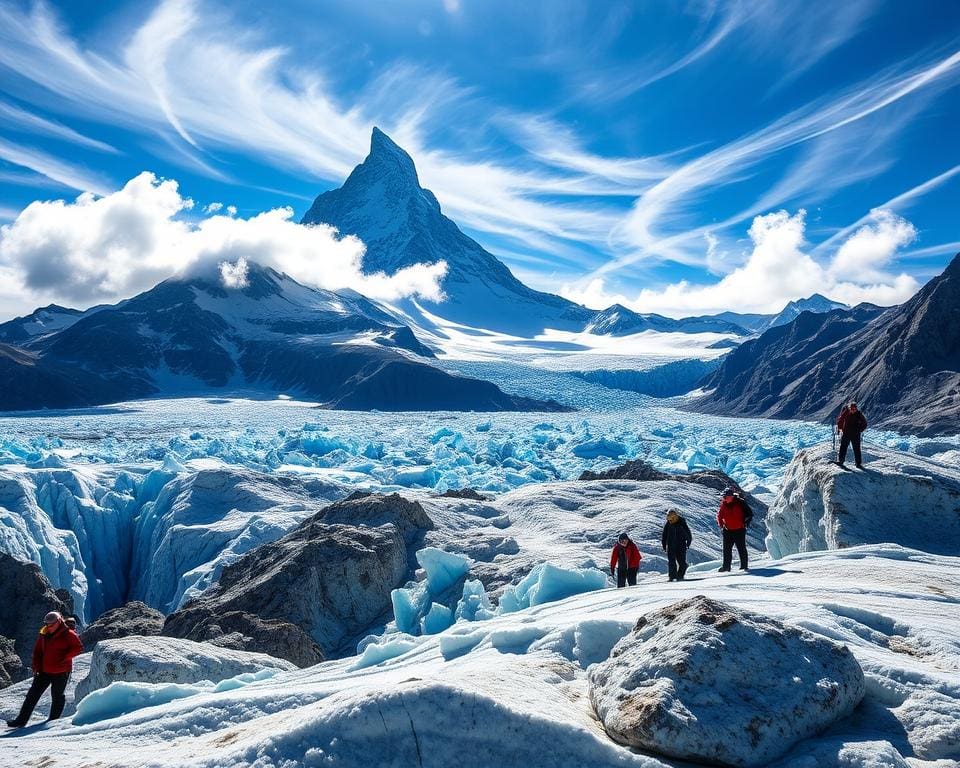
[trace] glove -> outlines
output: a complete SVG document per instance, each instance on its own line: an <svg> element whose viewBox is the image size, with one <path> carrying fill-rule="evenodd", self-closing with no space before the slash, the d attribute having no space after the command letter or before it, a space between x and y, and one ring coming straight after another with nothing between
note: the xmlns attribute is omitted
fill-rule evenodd
<svg viewBox="0 0 960 768"><path fill-rule="evenodd" d="M662 549L663 551L667 551L667 547L664 545L663 544Z"/></svg>
<svg viewBox="0 0 960 768"><path fill-rule="evenodd" d="M615 575L615 571L614 567L611 566L610 571L611 576L613 576Z"/></svg>

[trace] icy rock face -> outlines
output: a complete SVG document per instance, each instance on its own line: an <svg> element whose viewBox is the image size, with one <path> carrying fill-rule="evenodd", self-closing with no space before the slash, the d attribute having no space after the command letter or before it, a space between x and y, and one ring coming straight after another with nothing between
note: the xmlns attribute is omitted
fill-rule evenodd
<svg viewBox="0 0 960 768"><path fill-rule="evenodd" d="M336 651L345 641L366 629L389 610L391 590L402 584L411 567L407 541L417 540L431 522L418 503L407 501L398 496L360 495L329 506L281 539L259 547L224 569L217 584L168 619L166 632L184 635L191 631L194 624L211 621L211 617L240 610L263 618L285 620L305 630L319 645L326 655ZM344 525L337 520L369 521L371 525Z"/></svg>
<svg viewBox="0 0 960 768"><path fill-rule="evenodd" d="M146 505L137 522L132 569L134 579L130 594L165 613L172 612L216 581L224 565L235 562L252 549L281 537L302 521L342 494L339 485L317 481L305 481L295 477L263 474L244 469L218 468L197 472L171 480L163 488L155 502Z"/></svg>
<svg viewBox="0 0 960 768"><path fill-rule="evenodd" d="M131 601L119 607L106 611L92 623L83 629L80 637L86 651L92 651L100 641L118 639L132 635L145 636L159 635L163 627L164 617L162 613L138 601Z"/></svg>
<svg viewBox="0 0 960 768"><path fill-rule="evenodd" d="M925 458L868 445L864 450L865 471L855 470L847 471L834 464L830 445L800 451L788 468L783 486L767 517L767 548L775 558L802 552L839 549L863 544L893 543L927 552L954 555L960 550L960 471Z"/></svg>
<svg viewBox="0 0 960 768"><path fill-rule="evenodd" d="M267 654L274 657L287 660L301 668L312 666L323 661L325 657L319 645L301 628L286 621L265 619L249 613L237 611L218 613L211 609L199 609L173 614L164 625L164 635L192 640L207 642L220 647Z"/></svg>
<svg viewBox="0 0 960 768"><path fill-rule="evenodd" d="M764 765L786 753L796 742L820 732L851 713L865 695L864 673L851 652L844 646L774 620L700 595L657 610L639 619L632 632L615 645L608 659L592 667L588 673L590 699L608 734L618 742L676 758L732 766Z"/></svg>
<svg viewBox="0 0 960 768"><path fill-rule="evenodd" d="M57 595L37 565L18 560L0 550L0 628L13 641L16 654L22 662L20 675L26 674L30 667L33 647L39 630L43 625L44 615L51 610L69 614L68 607ZM13 672L12 664L5 667ZM11 678L11 683L20 678Z"/></svg>
<svg viewBox="0 0 960 768"><path fill-rule="evenodd" d="M193 683L203 680L216 682L245 673L255 673L265 669L288 671L296 668L292 663L263 654L245 652L169 637L141 637L137 636L114 640L105 640L99 643L93 653L89 674L77 685L76 698L78 702L93 691L98 690L118 681L156 683Z"/></svg>

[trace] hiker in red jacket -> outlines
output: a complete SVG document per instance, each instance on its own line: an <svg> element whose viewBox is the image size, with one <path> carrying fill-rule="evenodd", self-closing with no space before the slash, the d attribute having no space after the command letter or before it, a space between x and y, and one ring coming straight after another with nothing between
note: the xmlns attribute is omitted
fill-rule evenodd
<svg viewBox="0 0 960 768"><path fill-rule="evenodd" d="M852 444L857 468L863 469L861 447L861 435L867 428L867 421L863 413L859 410L856 402L852 402L847 406L843 408L837 420L837 431L841 434L838 460L838 464L844 466L848 446Z"/></svg>
<svg viewBox="0 0 960 768"><path fill-rule="evenodd" d="M34 647L32 658L33 681L17 718L6 722L8 727L18 728L26 725L37 703L47 688L51 689L51 706L48 720L58 719L62 714L65 704L65 691L72 668L72 659L83 652L83 646L75 630L68 627L60 613L54 611L47 614Z"/></svg>
<svg viewBox="0 0 960 768"><path fill-rule="evenodd" d="M638 548L625 532L618 537L618 542L614 545L611 555L610 566L611 576L616 575L618 588L623 588L628 584L632 586L636 584L638 571L640 567L642 557Z"/></svg>
<svg viewBox="0 0 960 768"><path fill-rule="evenodd" d="M746 545L746 530L752 520L752 511L741 493L732 487L727 487L723 492L723 496L717 516L717 522L722 531L723 543L723 565L719 568L719 572L730 572L732 563L732 551L735 544L738 552L740 563L740 570L748 571L748 553Z"/></svg>

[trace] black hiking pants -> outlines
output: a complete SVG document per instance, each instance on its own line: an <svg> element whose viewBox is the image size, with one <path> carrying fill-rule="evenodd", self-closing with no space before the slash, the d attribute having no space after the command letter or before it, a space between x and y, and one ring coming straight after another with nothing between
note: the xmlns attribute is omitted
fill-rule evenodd
<svg viewBox="0 0 960 768"><path fill-rule="evenodd" d="M682 548L667 548L668 570L668 575L670 580L679 579L683 579L687 569L686 554L686 547Z"/></svg>
<svg viewBox="0 0 960 768"><path fill-rule="evenodd" d="M845 462L848 446L852 445L856 464L858 466L862 464L861 443L861 434L855 434L849 435L841 433L838 461L841 464Z"/></svg>
<svg viewBox="0 0 960 768"><path fill-rule="evenodd" d="M70 672L54 674L42 673L34 674L31 686L28 691L16 721L22 725L26 725L35 707L48 686L51 690L51 706L48 720L58 719L62 714L65 704L65 690L70 676Z"/></svg>
<svg viewBox="0 0 960 768"><path fill-rule="evenodd" d="M745 570L748 566L748 553L746 545L746 528L737 530L728 530L724 529L722 532L723 540L723 568L730 569L732 562L732 550L735 545L738 552L740 563L740 568Z"/></svg>
<svg viewBox="0 0 960 768"><path fill-rule="evenodd" d="M637 578L638 568L629 568L625 569L617 568L617 584L618 588L622 588L628 585L635 586L637 582Z"/></svg>

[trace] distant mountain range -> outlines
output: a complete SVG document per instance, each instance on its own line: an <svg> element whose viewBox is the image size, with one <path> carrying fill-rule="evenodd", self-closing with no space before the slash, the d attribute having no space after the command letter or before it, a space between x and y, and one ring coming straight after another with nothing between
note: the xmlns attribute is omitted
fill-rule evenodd
<svg viewBox="0 0 960 768"><path fill-rule="evenodd" d="M844 402L855 398L873 425L924 435L960 433L960 253L943 272L903 305L886 309L864 304L848 310L838 309L819 314L804 312L785 324L774 327L728 354L719 368L701 383L713 392L692 404L694 410L726 415L831 420Z"/></svg>
<svg viewBox="0 0 960 768"><path fill-rule="evenodd" d="M459 324L530 338L548 329L624 336L644 331L709 332L749 336L752 330L725 318L703 317L677 320L654 314L640 314L618 304L598 312L556 295L533 290L517 279L508 268L443 214L435 194L421 187L413 159L378 128L373 129L369 156L353 170L342 187L320 194L302 219L303 224L325 223L333 226L343 235L356 235L367 245L363 269L369 273L381 271L389 273L419 263L447 262L448 272L441 284L446 298L441 302L401 301L401 309L420 326L431 327L431 320L419 310L426 309L428 313Z"/></svg>
<svg viewBox="0 0 960 768"><path fill-rule="evenodd" d="M57 322L18 321L6 331L11 337L18 327L28 337L17 346L0 343L0 410L77 407L146 397L248 390L305 397L339 409L426 410L562 410L558 404L508 395L489 382L448 374L426 362L434 356L410 331L374 303L354 292L332 292L309 288L276 271L250 263L247 284L241 288L225 288L215 270L209 275L187 279L170 279L133 298L89 313L54 312L55 318L68 317L59 330L45 331ZM51 315L49 307L30 316Z"/></svg>
<svg viewBox="0 0 960 768"><path fill-rule="evenodd" d="M789 304L779 316L726 314L679 319L638 313L618 304L599 311L524 286L506 266L444 216L435 195L421 187L412 158L376 127L368 157L350 174L342 187L320 194L302 220L304 224L323 222L361 239L366 247L364 270L391 273L414 264L444 261L449 267L442 284L445 297L439 302L406 299L388 308L349 291L331 292L305 287L284 274L251 263L246 287L226 289L215 267L205 275L166 280L145 293L111 306L99 306L85 311L50 305L0 325L0 410L76 407L138 398L229 390L300 396L342 409L429 410L555 410L560 405L508 395L489 382L447 374L429 362L435 353L416 336L438 339L437 320L529 339L549 329L621 337L645 331L724 334L717 346L731 346L804 310L824 312L839 306L819 295Z"/></svg>

